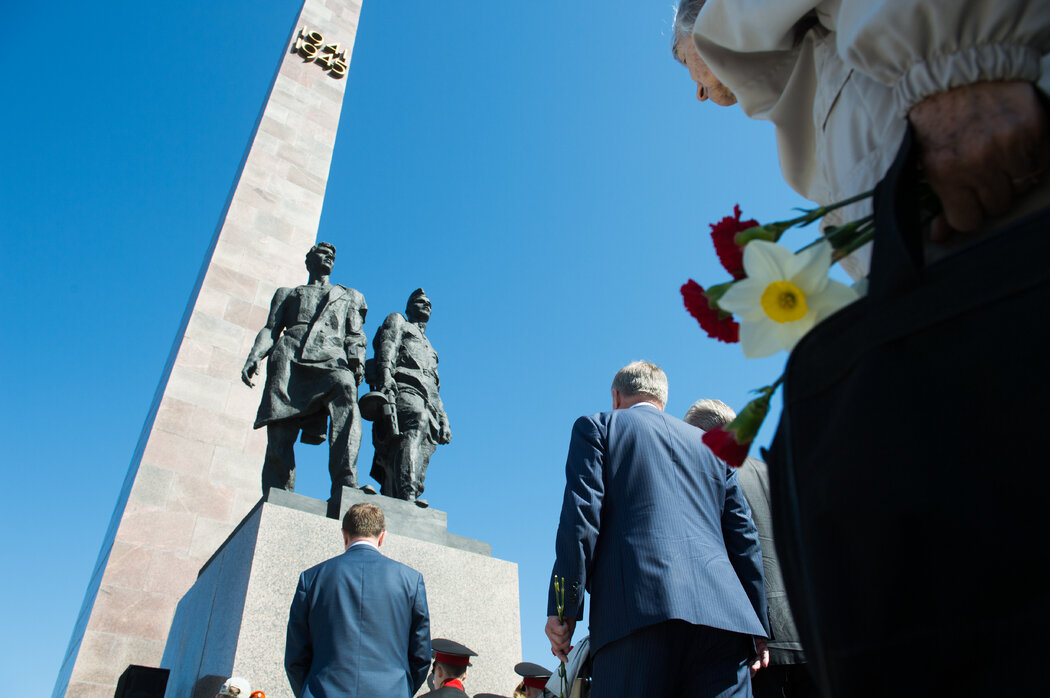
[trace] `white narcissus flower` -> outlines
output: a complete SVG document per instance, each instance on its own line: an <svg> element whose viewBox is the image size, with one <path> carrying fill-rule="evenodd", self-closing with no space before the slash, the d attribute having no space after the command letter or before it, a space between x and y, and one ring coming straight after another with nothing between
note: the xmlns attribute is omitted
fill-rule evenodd
<svg viewBox="0 0 1050 698"><path fill-rule="evenodd" d="M753 358L768 356L782 349L790 352L796 344L813 326L839 309L858 299L860 294L848 286L828 278L832 252L830 244L822 242L796 254L776 243L755 239L744 247L743 262L746 278L734 283L718 301L718 306L740 318L740 342L744 355Z"/></svg>

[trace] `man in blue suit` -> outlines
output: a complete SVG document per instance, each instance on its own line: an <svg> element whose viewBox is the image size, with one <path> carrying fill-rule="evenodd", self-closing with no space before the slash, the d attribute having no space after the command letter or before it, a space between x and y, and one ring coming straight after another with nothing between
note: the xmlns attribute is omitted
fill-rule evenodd
<svg viewBox="0 0 1050 698"><path fill-rule="evenodd" d="M411 698L425 681L431 657L429 613L422 574L384 556L378 551L385 538L385 519L379 507L368 502L352 505L342 520L342 534L347 551L302 573L290 610L286 641L285 666L291 688L297 698L347 698L356 697Z"/></svg>
<svg viewBox="0 0 1050 698"><path fill-rule="evenodd" d="M565 660L576 621L583 618L583 589L591 592L590 629L593 698L627 695L729 697L750 697L749 668L761 667L767 618L760 546L755 526L734 472L702 445L700 430L662 412L667 399L667 380L662 370L648 362L635 362L618 371L612 385L613 410L575 421L566 466L567 481L556 542L555 580L563 581L565 623L559 621L553 579L546 630L555 655Z"/></svg>

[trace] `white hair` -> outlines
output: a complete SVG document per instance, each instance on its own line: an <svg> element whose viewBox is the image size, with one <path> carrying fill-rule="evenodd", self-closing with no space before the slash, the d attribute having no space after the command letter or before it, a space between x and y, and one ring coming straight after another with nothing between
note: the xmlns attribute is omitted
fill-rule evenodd
<svg viewBox="0 0 1050 698"><path fill-rule="evenodd" d="M716 399L702 399L695 402L688 410L683 419L688 423L705 431L710 431L720 426L727 425L737 417L735 411L725 403Z"/></svg>
<svg viewBox="0 0 1050 698"><path fill-rule="evenodd" d="M655 398L663 406L667 405L668 391L668 383L666 375L659 367L649 362L641 361L634 361L618 371L612 383L612 388L619 392L621 396L626 397L642 394Z"/></svg>
<svg viewBox="0 0 1050 698"><path fill-rule="evenodd" d="M680 37L684 36L688 37L692 34L693 26L706 0L680 0L674 13L671 47L673 57L677 60L681 61L678 54L678 46Z"/></svg>

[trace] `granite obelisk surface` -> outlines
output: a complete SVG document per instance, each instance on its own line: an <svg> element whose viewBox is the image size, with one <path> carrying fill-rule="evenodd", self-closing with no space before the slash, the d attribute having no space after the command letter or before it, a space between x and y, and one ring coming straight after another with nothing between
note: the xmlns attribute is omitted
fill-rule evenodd
<svg viewBox="0 0 1050 698"><path fill-rule="evenodd" d="M52 696L113 697L118 677L129 664L159 666L176 605L197 578L198 571L260 498L259 472L266 441L265 431L252 431L259 395L240 384L240 370L258 328L264 325L274 288L302 283L304 252L315 243L362 0L306 0L284 44L273 48L282 57L176 336L113 513Z"/></svg>

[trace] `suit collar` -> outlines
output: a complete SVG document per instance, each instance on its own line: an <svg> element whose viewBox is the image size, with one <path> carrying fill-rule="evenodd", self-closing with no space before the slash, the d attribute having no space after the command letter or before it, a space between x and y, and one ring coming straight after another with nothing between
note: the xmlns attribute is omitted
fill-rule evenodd
<svg viewBox="0 0 1050 698"><path fill-rule="evenodd" d="M344 554L357 555L370 555L372 554L379 555L383 554L376 548L369 545L353 545L346 550Z"/></svg>
<svg viewBox="0 0 1050 698"><path fill-rule="evenodd" d="M379 546L367 540L358 540L350 544L349 548L364 547L369 547L377 551L379 550Z"/></svg>

